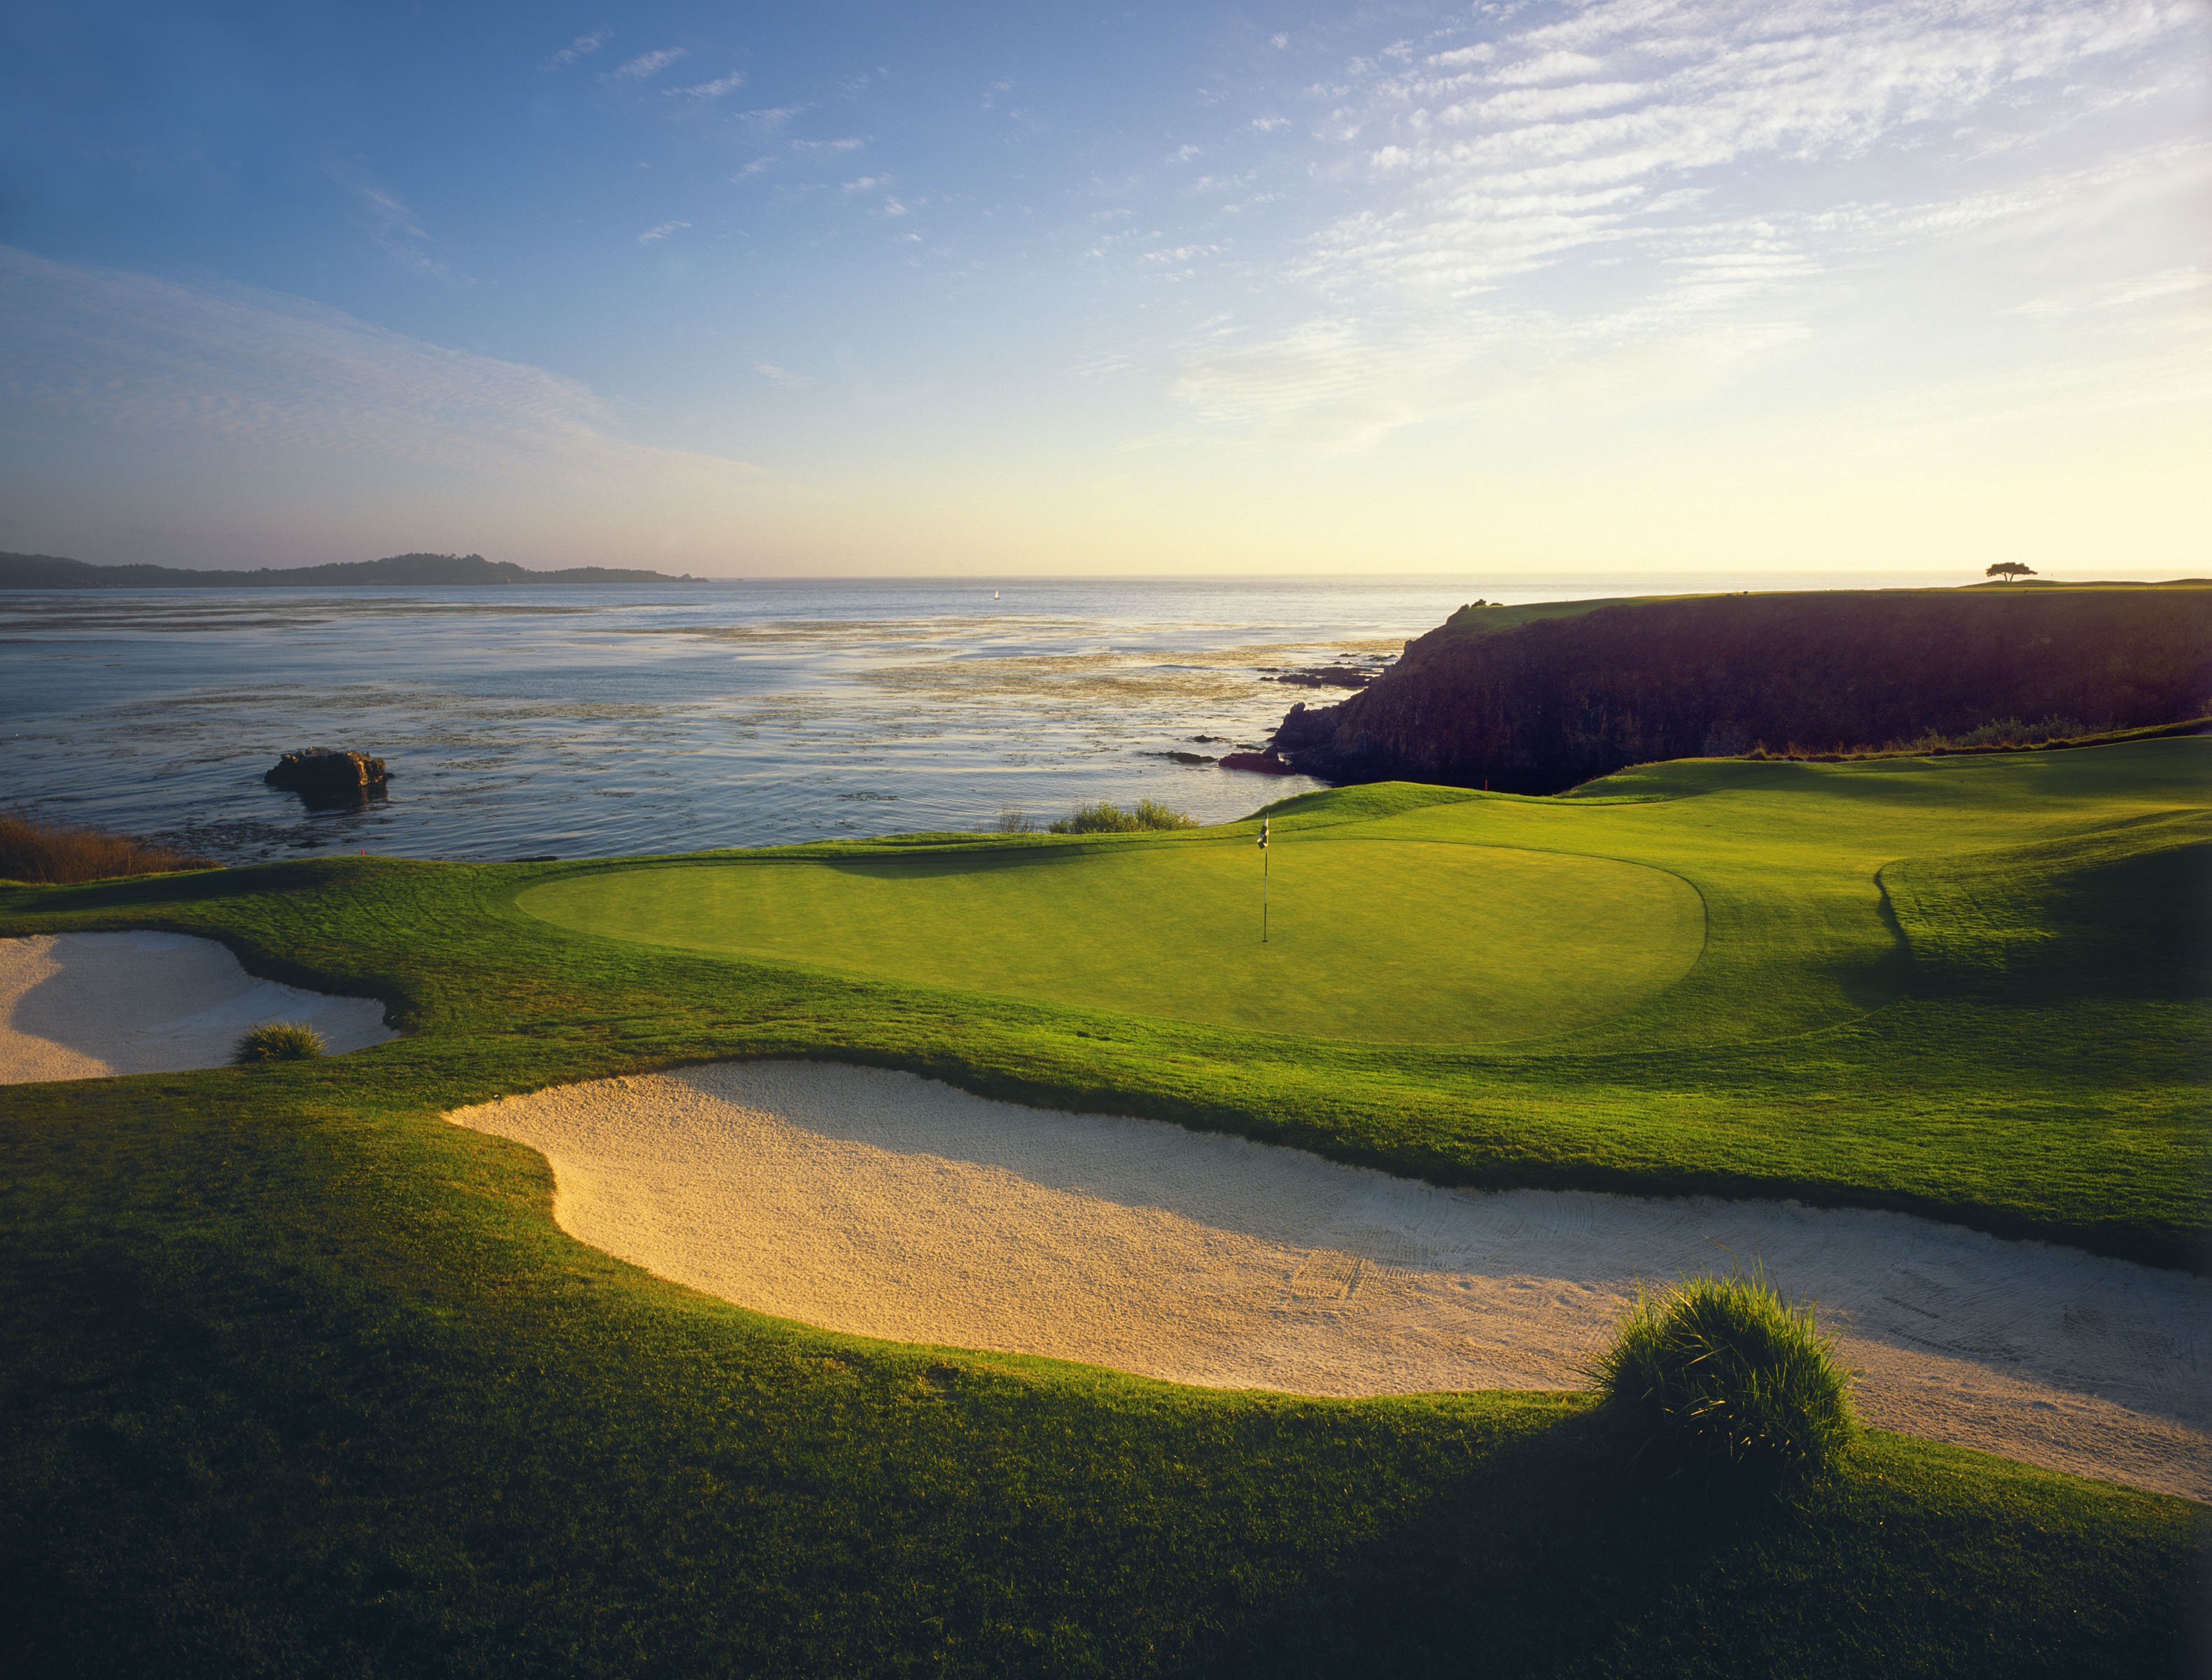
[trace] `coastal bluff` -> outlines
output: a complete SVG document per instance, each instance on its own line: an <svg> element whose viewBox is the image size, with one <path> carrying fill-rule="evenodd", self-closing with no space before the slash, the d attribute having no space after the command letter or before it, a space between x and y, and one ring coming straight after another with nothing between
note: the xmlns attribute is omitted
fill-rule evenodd
<svg viewBox="0 0 2212 1680"><path fill-rule="evenodd" d="M1467 606L1419 640L1371 686L1333 706L1294 706L1273 734L1273 750L1296 770L1340 782L1405 779L1527 794L1553 794L1637 763L1754 751L1838 752L1968 733L2006 720L2063 722L2082 733L2166 724L2212 713L2212 580L2151 585L1981 585L1956 589L1798 592Z"/></svg>

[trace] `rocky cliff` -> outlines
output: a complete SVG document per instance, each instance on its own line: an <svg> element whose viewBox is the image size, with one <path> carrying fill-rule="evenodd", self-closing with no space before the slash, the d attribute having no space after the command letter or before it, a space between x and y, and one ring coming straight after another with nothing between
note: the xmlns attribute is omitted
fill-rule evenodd
<svg viewBox="0 0 2212 1680"><path fill-rule="evenodd" d="M2140 727L2212 713L2212 581L2148 586L1978 586L1966 589L1762 593L1465 608L1419 641L1375 685L1335 706L1295 706L1274 735L1274 749L1296 769L1339 782L1399 778L1527 793L1553 793L1638 762L1767 748L1832 751L1964 733L2002 719L2065 720L2087 730Z"/></svg>

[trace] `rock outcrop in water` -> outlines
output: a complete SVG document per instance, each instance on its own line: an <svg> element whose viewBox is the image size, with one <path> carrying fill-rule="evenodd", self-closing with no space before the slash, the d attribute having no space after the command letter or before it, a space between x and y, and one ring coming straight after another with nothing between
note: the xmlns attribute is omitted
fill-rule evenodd
<svg viewBox="0 0 2212 1680"><path fill-rule="evenodd" d="M1827 752L1967 733L2002 720L2065 719L2086 730L2157 725L2212 713L2212 582L2154 585L1978 587L1963 589L1791 593L1467 607L1421 638L1372 686L1332 707L1294 706L1273 735L1273 749L1297 770L1340 782L1400 778L1531 794L1554 793L1634 764L1683 757L1735 755L1759 746Z"/></svg>
<svg viewBox="0 0 2212 1680"><path fill-rule="evenodd" d="M390 776L384 759L354 752L318 747L286 752L264 776L266 784L297 792L311 805L349 805L361 803L386 788Z"/></svg>

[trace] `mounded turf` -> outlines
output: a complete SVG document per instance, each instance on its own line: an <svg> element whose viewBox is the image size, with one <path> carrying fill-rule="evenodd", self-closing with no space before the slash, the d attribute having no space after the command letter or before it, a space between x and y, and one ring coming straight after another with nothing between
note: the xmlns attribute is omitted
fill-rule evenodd
<svg viewBox="0 0 2212 1680"><path fill-rule="evenodd" d="M2179 1671L2205 1553L2198 1508L1875 1433L1853 1449L1838 1482L1800 1506L1712 1507L1640 1479L1578 1399L1480 1395L1341 1404L1185 1391L1045 1362L863 1343L765 1319L649 1278L560 1234L542 1160L439 1118L450 1107L550 1083L726 1055L820 1055L906 1067L1027 1100L1170 1116L1454 1182L1721 1190L1888 1205L2184 1263L2203 1240L2204 984L2187 920L2202 891L2206 742L2178 740L2081 752L1859 766L1663 765L1555 802L1378 787L1294 800L1277 820L1279 883L1329 846L1557 852L1673 872L1697 888L1709 936L1683 978L1573 1032L1488 1044L1305 1037L876 973L576 934L517 907L519 892L619 870L333 859L72 887L0 888L0 934L139 925L221 936L258 973L387 998L411 1036L348 1057L0 1093L0 1649L22 1673L1465 1673L1474 1657L1503 1673L2150 1674ZM848 864L1067 851L1078 876L1098 848L969 837L820 849ZM1248 831L1115 842L1132 860L1188 846L1253 865Z"/></svg>

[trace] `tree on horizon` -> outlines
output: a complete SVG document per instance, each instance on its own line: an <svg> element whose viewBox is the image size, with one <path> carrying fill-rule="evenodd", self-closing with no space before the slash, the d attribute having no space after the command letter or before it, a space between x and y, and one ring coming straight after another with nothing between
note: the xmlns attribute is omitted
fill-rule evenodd
<svg viewBox="0 0 2212 1680"><path fill-rule="evenodd" d="M1986 569L1985 576L1998 579L2009 583L2021 576L2031 576L2036 575L2033 568L2022 563L2015 562L2003 562L1992 564Z"/></svg>

